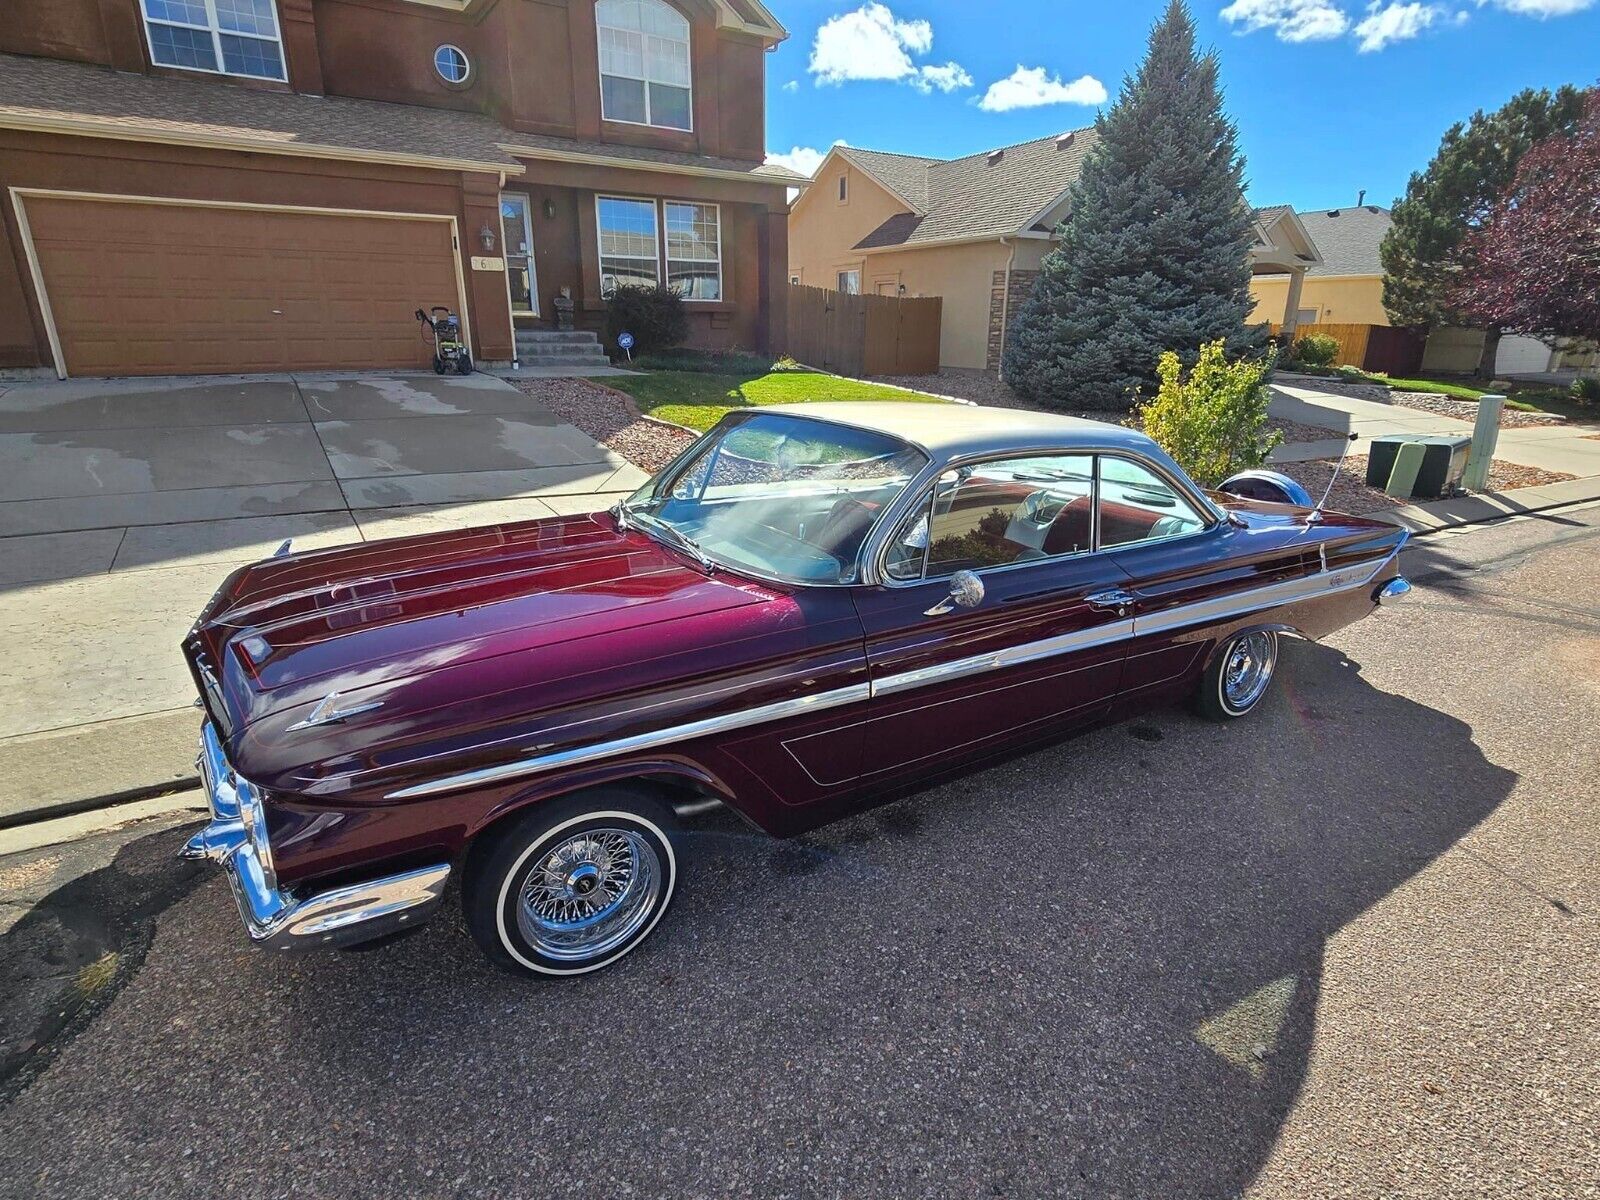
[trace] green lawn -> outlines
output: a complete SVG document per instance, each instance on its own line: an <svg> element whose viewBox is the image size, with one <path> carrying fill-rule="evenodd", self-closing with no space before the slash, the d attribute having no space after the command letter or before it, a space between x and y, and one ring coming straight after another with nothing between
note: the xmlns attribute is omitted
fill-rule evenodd
<svg viewBox="0 0 1600 1200"><path fill-rule="evenodd" d="M1411 379L1363 375L1362 379L1401 391L1434 394L1475 402L1483 395L1493 392L1507 395L1507 407L1516 410L1548 413L1569 418L1593 420L1600 414L1592 407L1586 408L1578 403L1568 391L1535 385L1506 384L1500 388L1482 387L1455 379Z"/></svg>
<svg viewBox="0 0 1600 1200"><path fill-rule="evenodd" d="M651 371L642 375L610 378L606 383L631 395L645 415L705 431L730 411L750 407L820 401L901 401L941 403L938 398L800 368L747 374L718 374L695 371Z"/></svg>

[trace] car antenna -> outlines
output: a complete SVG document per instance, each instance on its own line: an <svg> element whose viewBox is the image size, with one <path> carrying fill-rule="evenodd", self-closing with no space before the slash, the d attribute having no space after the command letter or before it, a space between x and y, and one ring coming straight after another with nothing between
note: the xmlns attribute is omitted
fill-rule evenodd
<svg viewBox="0 0 1600 1200"><path fill-rule="evenodd" d="M1357 433L1351 433L1349 436L1326 488L1317 505L1307 517L1307 525L1319 524L1323 519L1323 511L1335 484L1338 479L1351 447L1358 438Z"/></svg>

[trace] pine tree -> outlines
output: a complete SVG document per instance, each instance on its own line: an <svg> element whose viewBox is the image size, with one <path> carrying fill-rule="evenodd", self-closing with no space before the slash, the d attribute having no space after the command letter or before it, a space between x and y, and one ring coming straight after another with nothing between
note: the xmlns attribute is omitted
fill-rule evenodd
<svg viewBox="0 0 1600 1200"><path fill-rule="evenodd" d="M1385 272L1383 303L1396 325L1473 326L1473 317L1451 302L1460 280L1476 273L1471 233L1485 221L1503 192L1513 183L1521 157L1534 145L1552 135L1572 132L1582 114L1583 94L1566 85L1555 92L1527 89L1492 114L1476 111L1468 122L1450 127L1425 171L1411 175L1404 198L1395 202L1392 212L1394 223L1379 250ZM1492 376L1502 328L1490 323L1477 374L1484 379Z"/></svg>
<svg viewBox="0 0 1600 1200"><path fill-rule="evenodd" d="M1247 330L1253 215L1243 199L1243 161L1236 148L1236 129L1222 110L1216 54L1197 54L1192 18L1182 0L1173 0L1150 36L1147 55L1134 76L1124 80L1116 105L1096 120L1097 140L1069 197L1069 215L1057 232L1060 244L1044 260L1035 288L1008 334L1003 366L1006 380L1018 393L1060 407L1126 411L1139 391L1153 393L1161 354L1173 349L1185 365L1193 365L1203 344L1222 338L1234 354L1259 343L1261 332Z"/></svg>

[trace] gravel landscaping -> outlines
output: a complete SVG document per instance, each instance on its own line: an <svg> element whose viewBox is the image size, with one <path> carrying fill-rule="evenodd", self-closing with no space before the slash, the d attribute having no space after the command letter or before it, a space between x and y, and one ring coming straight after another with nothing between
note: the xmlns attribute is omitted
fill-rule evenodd
<svg viewBox="0 0 1600 1200"><path fill-rule="evenodd" d="M1392 391L1381 401L1460 420L1468 424L1475 424L1479 407L1477 402L1457 399L1436 394ZM1499 428L1519 428L1539 426L1562 425L1566 423L1562 417L1550 414L1520 411L1507 407L1502 410Z"/></svg>
<svg viewBox="0 0 1600 1200"><path fill-rule="evenodd" d="M696 435L674 426L642 417L629 396L582 379L512 379L508 382L605 446L646 472L654 475L694 440Z"/></svg>

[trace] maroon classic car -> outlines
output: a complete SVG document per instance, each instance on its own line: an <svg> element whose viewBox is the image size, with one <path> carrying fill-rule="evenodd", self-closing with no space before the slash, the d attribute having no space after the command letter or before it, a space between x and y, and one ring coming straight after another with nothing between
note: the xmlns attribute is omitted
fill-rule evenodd
<svg viewBox="0 0 1600 1200"><path fill-rule="evenodd" d="M274 949L354 944L405 930L426 918L456 874L467 926L489 956L512 969L553 977L597 970L640 944L666 912L677 882L676 829L720 805L774 836L794 835L943 777L1177 696L1219 721L1246 716L1270 687L1282 634L1318 639L1410 590L1395 561L1406 534L1376 521L1199 490L1150 439L1127 428L1041 414L950 405L839 403L733 413L637 494L610 511L282 556L235 571L209 603L183 645L205 708L201 761L214 818L185 851L219 861L233 883L249 936Z"/></svg>

